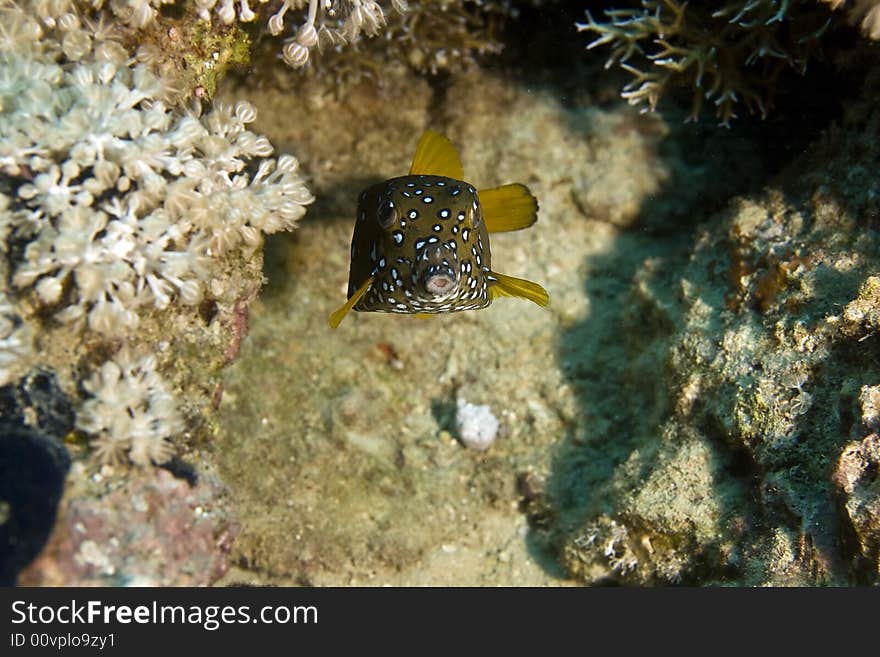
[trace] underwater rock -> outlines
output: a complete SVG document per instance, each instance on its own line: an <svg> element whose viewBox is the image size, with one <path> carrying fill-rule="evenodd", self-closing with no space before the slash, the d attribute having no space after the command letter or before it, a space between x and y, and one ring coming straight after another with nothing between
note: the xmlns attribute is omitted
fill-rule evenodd
<svg viewBox="0 0 880 657"><path fill-rule="evenodd" d="M238 527L220 502L224 488L211 473L201 472L195 487L164 470L132 469L124 481L109 482L102 494L95 495L93 491L79 490L67 495L59 521L45 550L20 576L19 584L31 586L146 585L161 586L202 586L211 584L226 572L228 555ZM71 477L83 477L81 464L75 464Z"/></svg>
<svg viewBox="0 0 880 657"><path fill-rule="evenodd" d="M573 384L583 388L592 421L564 446L547 490L560 512L557 528L567 569L588 583L609 579L625 583L850 584L877 584L879 523L876 467L877 310L880 306L875 273L880 267L880 236L872 226L880 180L865 174L880 157L877 140L864 141L880 124L876 74L840 123L770 183L766 190L736 199L696 229L689 250L660 244L652 257L633 262L621 276L622 294L609 305L613 329L600 322L572 327L561 356L570 363ZM560 489L561 484L579 479L584 483L580 493ZM602 364L604 373L594 386L589 375ZM638 565L620 566L630 552Z"/></svg>
<svg viewBox="0 0 880 657"><path fill-rule="evenodd" d="M867 568L872 577L880 577L880 515L880 479L877 474L880 469L880 435L872 434L860 441L855 441L847 445L838 462L834 475L842 497L842 507L851 524L857 544L857 554L856 567Z"/></svg>
<svg viewBox="0 0 880 657"><path fill-rule="evenodd" d="M833 480L838 492L840 505L844 517L849 519L855 546L853 558L855 569L867 571L861 574L865 578L880 577L880 436L876 431L878 427L878 402L880 398L880 386L864 386L859 397L861 408L861 424L864 429L873 432L861 439L852 441L845 446L837 462L833 475Z"/></svg>

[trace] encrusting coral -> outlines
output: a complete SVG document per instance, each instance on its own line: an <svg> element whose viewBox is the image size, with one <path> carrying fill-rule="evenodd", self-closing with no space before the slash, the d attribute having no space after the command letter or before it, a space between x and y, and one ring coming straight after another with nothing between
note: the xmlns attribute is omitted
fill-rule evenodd
<svg viewBox="0 0 880 657"><path fill-rule="evenodd" d="M723 124L736 117L736 108L741 103L751 112L766 115L771 106L779 77L787 70L804 75L810 61L820 53L822 38L837 19L826 4L812 0L733 0L720 4L690 3L677 0L642 0L640 8L606 9L607 22L599 22L587 11L587 22L576 24L578 30L593 32L598 36L586 47L590 49L607 44L613 48L605 67L618 64L634 76L621 95L631 104L654 110L661 96L671 86L684 85L693 88L692 118L696 118L705 102L711 103ZM880 32L878 21L880 2L856 2L850 15L860 16L866 33L874 39ZM826 3L836 7L844 3L839 0Z"/></svg>
<svg viewBox="0 0 880 657"><path fill-rule="evenodd" d="M204 114L198 99L186 107L173 106L168 82L131 57L117 31L107 27L101 15L83 11L71 1L37 2L26 9L9 0L0 0L0 253L0 376L8 380L32 354L29 335L57 322L74 330L84 344L96 345L111 338L137 342L144 338L135 332L145 314L189 307L196 318L200 302L218 300L235 259L254 262L264 234L293 229L314 198L306 187L296 158L286 153L275 158L268 139L247 129L257 116L253 106L243 100L229 105L217 103ZM101 460L116 460L120 451L106 447L112 440L131 441L127 454L133 463L161 462L168 453L164 441L181 427L157 381L156 363L146 354L138 365L106 365L101 368L102 381L138 381L150 401L129 406L126 422L100 420L95 399L85 404L79 429L103 435ZM109 2L112 11L137 5L135 24L148 23L160 1L135 3ZM136 435L158 436L149 449ZM104 399L94 380L85 388Z"/></svg>

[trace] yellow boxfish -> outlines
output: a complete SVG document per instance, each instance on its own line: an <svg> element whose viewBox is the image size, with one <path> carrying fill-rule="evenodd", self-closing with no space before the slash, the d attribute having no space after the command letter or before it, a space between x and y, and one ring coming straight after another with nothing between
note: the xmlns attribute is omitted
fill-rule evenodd
<svg viewBox="0 0 880 657"><path fill-rule="evenodd" d="M463 180L464 174L458 154L448 138L428 129L419 141L409 173L369 187L360 194L351 248L351 259L347 302L330 316L330 325L335 329L350 310L414 314L450 312L485 308L498 296L522 297L545 307L550 297L540 284L498 273L491 268L489 233L518 230L533 225L537 219L538 203L526 186L517 183L479 191Z"/></svg>

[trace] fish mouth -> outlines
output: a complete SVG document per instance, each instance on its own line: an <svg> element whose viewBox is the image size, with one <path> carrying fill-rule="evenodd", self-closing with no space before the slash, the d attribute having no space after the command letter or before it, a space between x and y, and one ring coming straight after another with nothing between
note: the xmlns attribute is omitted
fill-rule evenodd
<svg viewBox="0 0 880 657"><path fill-rule="evenodd" d="M451 267L445 266L435 266L428 269L422 277L422 286L425 292L436 299L444 298L454 293L458 286L458 279L455 272Z"/></svg>

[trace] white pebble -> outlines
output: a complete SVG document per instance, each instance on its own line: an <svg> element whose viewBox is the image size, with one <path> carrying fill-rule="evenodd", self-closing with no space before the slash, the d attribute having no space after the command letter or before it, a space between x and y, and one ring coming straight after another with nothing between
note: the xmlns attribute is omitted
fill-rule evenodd
<svg viewBox="0 0 880 657"><path fill-rule="evenodd" d="M457 401L456 426L460 440L467 448L483 451L489 448L496 438L499 428L499 422L492 413L490 407L486 405L477 405L471 404L460 398Z"/></svg>

